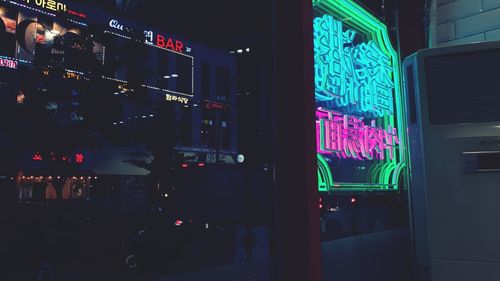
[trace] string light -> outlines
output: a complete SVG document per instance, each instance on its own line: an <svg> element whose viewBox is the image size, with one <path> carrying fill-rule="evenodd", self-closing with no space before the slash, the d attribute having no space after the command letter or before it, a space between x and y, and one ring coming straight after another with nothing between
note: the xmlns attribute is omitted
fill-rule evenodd
<svg viewBox="0 0 500 281"><path fill-rule="evenodd" d="M80 25L87 27L88 25L88 24L81 22L69 19L70 22Z"/></svg>
<svg viewBox="0 0 500 281"><path fill-rule="evenodd" d="M143 84L139 86L154 90L166 92L178 95L190 97L194 97L194 95L191 95L174 91L160 88ZM101 77L104 79L117 82L128 84L128 81L109 77L102 75Z"/></svg>
<svg viewBox="0 0 500 281"><path fill-rule="evenodd" d="M113 81L123 83L128 83L128 81L124 80L122 80L114 78L107 77L103 75L101 77L104 79Z"/></svg>
<svg viewBox="0 0 500 281"><path fill-rule="evenodd" d="M132 39L131 37L127 36L117 33L107 30L105 30L104 33L112 34L113 35L123 38L130 40Z"/></svg>
<svg viewBox="0 0 500 281"><path fill-rule="evenodd" d="M102 52L103 56L102 65L105 65L106 52L106 48L107 47L103 46L103 54Z"/></svg>
<svg viewBox="0 0 500 281"><path fill-rule="evenodd" d="M67 69L65 69L66 72L78 74L83 76L84 75L86 74L84 73L79 71Z"/></svg>

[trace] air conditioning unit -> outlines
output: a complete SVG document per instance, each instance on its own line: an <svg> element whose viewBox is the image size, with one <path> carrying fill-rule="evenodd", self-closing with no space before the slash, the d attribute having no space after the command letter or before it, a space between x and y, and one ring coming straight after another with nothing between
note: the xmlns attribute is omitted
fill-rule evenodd
<svg viewBox="0 0 500 281"><path fill-rule="evenodd" d="M407 58L403 65L407 106L411 160L411 210L418 279L436 281L500 281L500 54L500 42L487 42L466 45L422 50Z"/></svg>

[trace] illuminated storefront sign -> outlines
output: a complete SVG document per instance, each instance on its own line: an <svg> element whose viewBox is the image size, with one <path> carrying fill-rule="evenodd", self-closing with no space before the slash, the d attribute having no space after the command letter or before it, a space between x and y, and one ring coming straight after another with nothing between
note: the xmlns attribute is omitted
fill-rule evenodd
<svg viewBox="0 0 500 281"><path fill-rule="evenodd" d="M178 102L184 104L188 104L189 100L188 98L184 97L175 96L175 95L166 94L166 100L169 101Z"/></svg>
<svg viewBox="0 0 500 281"><path fill-rule="evenodd" d="M377 159L384 160L387 151L390 159L394 159L396 146L399 144L397 130L390 125L386 130L376 127L375 120L372 120L370 125L366 125L362 119L356 116L344 115L340 113L332 111L318 109L316 112L317 119L316 123L317 139L317 150L320 154L327 155L327 154L336 156L340 158L348 158L360 160L372 160Z"/></svg>
<svg viewBox="0 0 500 281"><path fill-rule="evenodd" d="M59 12L66 12L67 10L66 4L57 1L51 0L25 0L23 1L29 4L32 3L40 7L54 11Z"/></svg>
<svg viewBox="0 0 500 281"><path fill-rule="evenodd" d="M148 81L148 84L143 84L140 86L153 90L161 92L166 92L166 100L184 104L188 104L190 98L194 97L194 57L184 52L190 50L184 43L178 40L158 34L147 29L144 33L145 45L169 52L172 55L178 56L175 60L171 60L171 63L176 63L175 67L177 71L181 71L172 76L179 82L173 86L165 85L156 82ZM126 25L117 19L111 18L107 24L114 30L105 30L104 33L120 38L129 40L133 40L134 34L134 28ZM116 77L103 76L103 78L121 83L128 83L123 76L119 79ZM103 51L103 58L102 65L106 64L106 58L113 58L105 55L108 52L105 45ZM165 75L164 78L168 79L172 77ZM190 76L190 81L184 78ZM183 85L178 88L177 85Z"/></svg>
<svg viewBox="0 0 500 281"><path fill-rule="evenodd" d="M110 19L109 26L116 29L121 30L123 31L124 29L124 25L120 24L118 20L114 19L112 19L111 21Z"/></svg>
<svg viewBox="0 0 500 281"><path fill-rule="evenodd" d="M206 109L211 110L230 110L230 105L218 102L210 101L203 101L203 105Z"/></svg>
<svg viewBox="0 0 500 281"><path fill-rule="evenodd" d="M83 18L86 18L87 16L86 14L72 10L68 9L67 12L69 14Z"/></svg>
<svg viewBox="0 0 500 281"><path fill-rule="evenodd" d="M147 44L154 45L160 48L164 48L175 52L184 53L184 44L182 41L171 39L173 38L167 37L166 37L160 34L156 34L156 37L153 31L144 31L144 36L145 34L146 41L145 41Z"/></svg>
<svg viewBox="0 0 500 281"><path fill-rule="evenodd" d="M182 41L176 40L171 37L167 37L161 34L156 34L150 30L145 30L144 32L145 44L153 46L163 49L169 50L174 52L183 53L188 49ZM122 31L132 31L132 28L127 27L116 19L111 19L108 24L111 28ZM124 37L126 35L120 34L114 34L122 37L129 39L128 36Z"/></svg>
<svg viewBox="0 0 500 281"><path fill-rule="evenodd" d="M70 79L81 80L84 74L80 72L68 70L65 71L67 72L63 74L63 78L66 79Z"/></svg>
<svg viewBox="0 0 500 281"><path fill-rule="evenodd" d="M314 19L315 57L315 74L316 96L319 100L332 100L339 106L348 106L355 107L358 112L368 112L380 116L393 113L393 97L394 83L392 79L392 73L391 62L388 55L384 54L373 41L356 44L353 41L357 32L350 30L344 30L342 22L328 15Z"/></svg>
<svg viewBox="0 0 500 281"><path fill-rule="evenodd" d="M85 155L82 153L75 153L74 155L70 156L69 156L65 154L57 154L54 152L50 152L49 154L45 155L39 152L35 152L32 157L33 162L34 161L42 161L47 160L52 161L56 161L69 162L67 163L73 162L77 164L83 164L85 161Z"/></svg>
<svg viewBox="0 0 500 281"><path fill-rule="evenodd" d="M352 189L357 190L397 190L402 177L406 177L407 158L406 147L406 124L400 80L399 57L391 45L385 25L352 0L318 0L313 2L315 17L313 22L314 40L314 58L316 110L316 137L317 141L319 190L323 192Z"/></svg>
<svg viewBox="0 0 500 281"><path fill-rule="evenodd" d="M0 67L15 69L17 69L18 63L16 60L9 58L4 57L0 57Z"/></svg>
<svg viewBox="0 0 500 281"><path fill-rule="evenodd" d="M61 2L53 0L21 0L15 1L5 0L13 4L20 6L46 14L51 16L55 16L55 14L44 12L44 11L32 8L30 7L35 7L42 8L48 11L60 13L65 13L82 18L86 18L87 16L86 14L73 10L69 9L66 3ZM30 5L26 7L23 3ZM83 23L78 23L81 24Z"/></svg>

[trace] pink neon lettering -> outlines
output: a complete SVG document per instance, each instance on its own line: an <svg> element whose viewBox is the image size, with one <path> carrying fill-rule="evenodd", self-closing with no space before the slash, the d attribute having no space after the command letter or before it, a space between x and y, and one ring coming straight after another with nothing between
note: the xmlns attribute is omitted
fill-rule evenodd
<svg viewBox="0 0 500 281"><path fill-rule="evenodd" d="M390 125L386 130L376 127L375 121L372 121L370 125L366 125L362 119L356 116L346 115L333 111L318 109L316 112L316 127L317 149L318 153L325 154L335 155L340 158L346 158L360 160L375 160L373 159L385 160L387 150L390 159L394 159L396 146L399 144L397 130Z"/></svg>

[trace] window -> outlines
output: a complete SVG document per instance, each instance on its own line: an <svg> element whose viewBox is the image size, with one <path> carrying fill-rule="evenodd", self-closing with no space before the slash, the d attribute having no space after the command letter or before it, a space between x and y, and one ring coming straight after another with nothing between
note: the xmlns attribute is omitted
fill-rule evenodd
<svg viewBox="0 0 500 281"><path fill-rule="evenodd" d="M185 106L184 106L182 110L182 123L181 121L182 127L181 129L182 133L182 141L181 141L183 145L188 146L192 144L192 112L191 107Z"/></svg>
<svg viewBox="0 0 500 281"><path fill-rule="evenodd" d="M202 64L202 73L201 80L202 85L201 92L201 97L205 99L209 99L210 97L210 66L208 63L204 62Z"/></svg>
<svg viewBox="0 0 500 281"><path fill-rule="evenodd" d="M202 147L209 148L215 148L216 128L215 124L216 120L216 116L215 111L211 109L207 106L207 102L203 102L201 106L202 117L201 124L201 143Z"/></svg>
<svg viewBox="0 0 500 281"><path fill-rule="evenodd" d="M218 101L227 102L229 101L231 89L231 83L230 79L229 70L226 68L221 67L217 67L216 72L216 98Z"/></svg>

